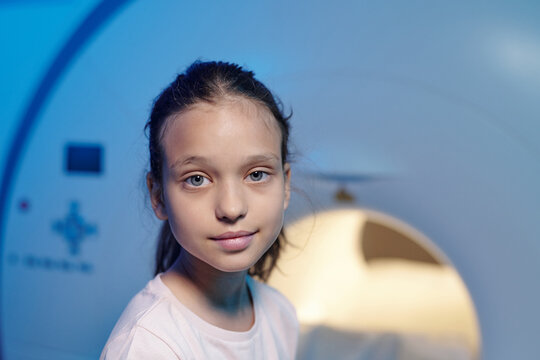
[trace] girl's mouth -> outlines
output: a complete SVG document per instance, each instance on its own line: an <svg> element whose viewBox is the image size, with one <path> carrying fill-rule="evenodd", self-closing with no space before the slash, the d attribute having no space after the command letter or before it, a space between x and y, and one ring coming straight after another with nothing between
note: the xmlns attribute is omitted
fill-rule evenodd
<svg viewBox="0 0 540 360"><path fill-rule="evenodd" d="M211 239L216 240L224 240L237 238L252 235L256 232L254 231L239 231L235 232L227 232L217 236L213 237L211 237Z"/></svg>
<svg viewBox="0 0 540 360"><path fill-rule="evenodd" d="M240 231L236 232L227 232L217 236L209 238L215 241L224 249L228 251L239 251L243 250L249 246L255 235L257 231Z"/></svg>

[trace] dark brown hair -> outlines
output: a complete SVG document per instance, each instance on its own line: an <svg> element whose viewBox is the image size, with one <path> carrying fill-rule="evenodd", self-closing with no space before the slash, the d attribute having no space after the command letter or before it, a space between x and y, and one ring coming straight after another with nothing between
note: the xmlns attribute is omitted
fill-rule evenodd
<svg viewBox="0 0 540 360"><path fill-rule="evenodd" d="M238 65L224 62L206 62L196 61L183 73L177 76L175 80L156 98L151 113L150 118L145 127L149 137L150 171L154 181L162 186L162 170L163 154L161 144L161 139L164 125L169 117L187 109L194 104L202 102L214 103L229 96L244 97L266 107L272 114L278 123L281 134L281 146L282 166L286 163L289 156L288 141L290 128L289 121L290 116L284 116L281 104L265 86L255 78L253 72L245 70ZM168 220L163 222L159 235L156 255L155 274L165 271L174 263L181 251L181 247L172 234ZM287 242L282 228L279 235L275 242L247 273L266 281L276 264L282 247Z"/></svg>

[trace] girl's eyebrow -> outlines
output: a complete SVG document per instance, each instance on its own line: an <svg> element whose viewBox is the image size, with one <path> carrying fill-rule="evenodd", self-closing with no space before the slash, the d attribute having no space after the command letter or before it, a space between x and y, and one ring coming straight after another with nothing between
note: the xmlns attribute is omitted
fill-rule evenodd
<svg viewBox="0 0 540 360"><path fill-rule="evenodd" d="M174 169L181 166L193 163L199 163L208 164L209 162L205 157L197 156L187 156L189 157L179 159L172 164L170 168Z"/></svg>
<svg viewBox="0 0 540 360"><path fill-rule="evenodd" d="M253 163L266 162L270 162L274 161L279 162L280 158L276 155L272 153L270 153L266 154L254 155L247 158L246 162L251 164Z"/></svg>

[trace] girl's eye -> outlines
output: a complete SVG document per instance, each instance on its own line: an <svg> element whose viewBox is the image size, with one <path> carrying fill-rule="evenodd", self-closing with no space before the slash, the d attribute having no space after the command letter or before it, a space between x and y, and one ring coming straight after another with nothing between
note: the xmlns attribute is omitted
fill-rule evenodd
<svg viewBox="0 0 540 360"><path fill-rule="evenodd" d="M267 173L263 171L255 171L249 174L249 178L251 181L258 182L265 180L268 176L268 173Z"/></svg>
<svg viewBox="0 0 540 360"><path fill-rule="evenodd" d="M205 177L201 175L194 175L189 177L184 181L190 185L195 187L199 187L207 184L209 180Z"/></svg>

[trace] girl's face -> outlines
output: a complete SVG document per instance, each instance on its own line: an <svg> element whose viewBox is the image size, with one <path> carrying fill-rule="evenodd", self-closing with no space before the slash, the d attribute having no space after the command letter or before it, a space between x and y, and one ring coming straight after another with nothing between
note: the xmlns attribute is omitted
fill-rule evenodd
<svg viewBox="0 0 540 360"><path fill-rule="evenodd" d="M163 168L162 200L158 191L151 191L153 207L158 217L163 220L168 219L173 233L183 250L214 268L225 272L244 271L254 265L276 239L283 224L284 211L288 204L290 192L290 172L288 164L282 165L281 148L281 135L277 122L265 107L243 97L214 104L198 103L166 122L161 143L164 155Z"/></svg>

